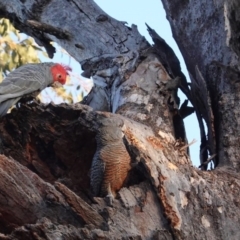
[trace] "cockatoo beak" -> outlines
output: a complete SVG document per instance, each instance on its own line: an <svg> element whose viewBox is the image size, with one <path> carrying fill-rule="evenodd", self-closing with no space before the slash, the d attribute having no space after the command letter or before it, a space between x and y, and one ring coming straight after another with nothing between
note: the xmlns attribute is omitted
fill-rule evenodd
<svg viewBox="0 0 240 240"><path fill-rule="evenodd" d="M54 88L60 88L64 86L59 82L55 81L51 86Z"/></svg>

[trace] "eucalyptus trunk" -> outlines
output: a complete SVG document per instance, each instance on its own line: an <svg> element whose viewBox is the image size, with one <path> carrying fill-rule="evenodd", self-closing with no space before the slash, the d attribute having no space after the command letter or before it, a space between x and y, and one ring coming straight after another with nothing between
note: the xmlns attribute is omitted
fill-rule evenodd
<svg viewBox="0 0 240 240"><path fill-rule="evenodd" d="M16 1L0 0L0 15L10 19L16 28L34 38L38 44L45 47L51 58L55 50L50 41L56 42L73 56L81 65L85 76L93 77L94 87L82 103L73 104L47 105L31 103L11 112L0 120L1 155L0 162L0 239L240 239L239 224L240 215L239 206L239 182L238 140L239 130L238 90L239 84L238 3L233 1L190 1L162 0L176 40L182 52L193 82L189 85L181 70L179 62L171 48L151 27L147 26L155 45L151 45L139 33L135 25L129 27L113 18L100 9L92 0L81 0ZM103 197L93 197L90 187L91 164L98 147L97 141L99 130L104 125L111 132L112 123L117 123L122 122L119 126L124 136L122 140L131 158L130 169L127 177L111 204ZM193 105L198 117L202 141L200 152L201 170L192 166L187 150L188 146L184 129L183 118L194 111L187 104L187 100L180 106L177 94L178 87L182 89L188 99ZM215 169L211 171L203 171L212 159ZM207 124L207 130L202 126L205 120Z"/></svg>

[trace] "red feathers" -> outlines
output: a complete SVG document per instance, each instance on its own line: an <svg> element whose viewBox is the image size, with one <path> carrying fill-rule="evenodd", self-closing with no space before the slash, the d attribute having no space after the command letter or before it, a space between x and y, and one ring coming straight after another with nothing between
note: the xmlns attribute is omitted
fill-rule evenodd
<svg viewBox="0 0 240 240"><path fill-rule="evenodd" d="M69 66L64 64L60 64L67 72L70 71L72 71L72 68Z"/></svg>
<svg viewBox="0 0 240 240"><path fill-rule="evenodd" d="M56 82L56 81L62 83L60 84L65 84L66 82L67 75L69 75L68 72L72 70L69 66L61 64L56 64L51 68L51 72L53 76L53 81Z"/></svg>

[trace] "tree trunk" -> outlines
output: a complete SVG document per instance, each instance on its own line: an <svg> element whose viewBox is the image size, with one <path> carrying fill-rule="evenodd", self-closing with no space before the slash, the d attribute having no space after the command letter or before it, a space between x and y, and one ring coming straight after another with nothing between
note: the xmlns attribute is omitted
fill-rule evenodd
<svg viewBox="0 0 240 240"><path fill-rule="evenodd" d="M163 0L168 19L172 27L173 33L176 40L186 62L192 81L193 86L199 81L199 75L202 76L201 84L198 89L200 91L198 102L204 102L208 95L210 103L199 109L200 113L205 119L208 126L211 149L210 150L211 154L216 154L215 165L231 167L239 172L240 167L238 158L240 149L238 144L240 131L239 124L240 115L239 114L239 62L239 43L238 39L239 31L239 9L240 3L234 0L226 1L197 1L186 1L181 4L177 1ZM203 86L206 85L207 89Z"/></svg>
<svg viewBox="0 0 240 240"><path fill-rule="evenodd" d="M6 0L0 2L0 16L9 18L18 29L34 37L39 44L43 45L51 57L54 51L50 41L56 41L81 63L85 75L92 76L95 86L83 102L72 105L45 105L33 103L14 110L0 120L1 153L0 160L0 239L240 239L239 226L239 204L238 195L240 186L237 157L238 117L237 89L238 83L238 47L237 10L235 2L226 2L185 1L179 5L174 1L163 0L176 39L182 51L192 78L192 83L190 89L180 68L179 62L172 50L154 30L148 27L149 32L155 44L151 46L139 33L136 26L128 27L104 13L92 0L84 1L65 1L61 0L35 1L17 1L14 5ZM207 154L216 155L214 171L201 171L192 166L188 155L183 122L183 118L194 111L185 103L180 107L176 91L179 86L194 105L198 117L202 136L202 168L206 169ZM123 165L130 155L131 160L126 171L127 176L117 182L116 195L113 200L109 202L109 195L105 193L94 195L90 186L93 182L93 161L100 158L105 162L101 185L125 169ZM207 123L209 133L205 134L202 117ZM115 193L107 188L108 193Z"/></svg>

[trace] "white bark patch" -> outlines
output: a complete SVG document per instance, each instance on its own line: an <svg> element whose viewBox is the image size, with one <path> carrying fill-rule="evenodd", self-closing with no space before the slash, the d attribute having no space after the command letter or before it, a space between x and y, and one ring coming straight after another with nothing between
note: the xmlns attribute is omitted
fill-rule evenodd
<svg viewBox="0 0 240 240"><path fill-rule="evenodd" d="M182 208L186 208L184 207L188 205L188 198L186 196L185 192L181 191L178 193L180 193L180 197L181 203Z"/></svg>
<svg viewBox="0 0 240 240"><path fill-rule="evenodd" d="M177 171L178 169L178 167L170 162L167 163L169 168L172 170L173 170Z"/></svg>
<svg viewBox="0 0 240 240"><path fill-rule="evenodd" d="M145 114L138 113L137 116L138 119L142 120L146 120L147 119L147 115Z"/></svg>
<svg viewBox="0 0 240 240"><path fill-rule="evenodd" d="M158 127L162 124L163 120L161 117L159 117L156 122L156 123Z"/></svg>
<svg viewBox="0 0 240 240"><path fill-rule="evenodd" d="M190 182L191 184L195 182L195 179L191 177L190 178Z"/></svg>
<svg viewBox="0 0 240 240"><path fill-rule="evenodd" d="M133 102L137 104L141 104L143 103L147 105L149 100L149 96L147 95L148 96L144 96L137 94L132 94L131 96L126 99L125 98L125 102Z"/></svg>
<svg viewBox="0 0 240 240"><path fill-rule="evenodd" d="M153 104L149 104L144 108L149 112L150 112L153 107Z"/></svg>
<svg viewBox="0 0 240 240"><path fill-rule="evenodd" d="M209 228L211 226L210 223L206 217L207 216L202 216L201 221L203 225L205 228Z"/></svg>
<svg viewBox="0 0 240 240"><path fill-rule="evenodd" d="M167 117L169 116L169 111L167 110L165 111L164 112L164 116Z"/></svg>
<svg viewBox="0 0 240 240"><path fill-rule="evenodd" d="M224 10L225 26L225 31L227 31L226 41L226 45L229 46L229 44L231 37L231 30L230 23L228 17L228 11L227 2L225 2L224 6Z"/></svg>
<svg viewBox="0 0 240 240"><path fill-rule="evenodd" d="M171 134L165 133L161 131L158 132L158 133L160 137L161 137L167 141L169 143L174 143L175 139L174 141L174 138Z"/></svg>
<svg viewBox="0 0 240 240"><path fill-rule="evenodd" d="M221 213L223 212L223 207L219 207L217 208L220 214Z"/></svg>

